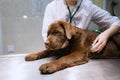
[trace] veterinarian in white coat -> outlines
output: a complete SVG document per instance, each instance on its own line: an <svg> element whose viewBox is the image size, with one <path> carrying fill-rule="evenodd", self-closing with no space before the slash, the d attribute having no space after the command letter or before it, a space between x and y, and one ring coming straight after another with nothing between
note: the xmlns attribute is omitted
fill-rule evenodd
<svg viewBox="0 0 120 80"><path fill-rule="evenodd" d="M59 20L70 21L70 11L73 16L74 12L75 14L71 20L71 24L76 26L76 27L84 29L88 29L88 26L91 21L95 22L99 27L100 25L100 28L102 28L106 27L107 29L98 36L93 43L93 48L92 46L91 51L95 52L99 52L103 49L106 44L107 41L109 37L116 33L119 29L120 25L120 21L118 17L112 16L106 11L93 4L91 0L53 0L52 2L47 5L45 12L43 23L42 34L44 41L46 40L47 36L48 25L49 25L56 20ZM68 8L69 6L69 10ZM77 9L78 7L78 11Z"/></svg>

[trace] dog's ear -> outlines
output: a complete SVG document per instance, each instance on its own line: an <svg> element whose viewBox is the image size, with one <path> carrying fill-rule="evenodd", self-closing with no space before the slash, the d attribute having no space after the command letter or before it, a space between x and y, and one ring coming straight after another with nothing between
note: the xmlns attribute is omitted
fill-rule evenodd
<svg viewBox="0 0 120 80"><path fill-rule="evenodd" d="M60 21L59 23L63 28L65 31L64 31L66 35L67 38L70 39L76 34L76 28L69 23L64 21Z"/></svg>

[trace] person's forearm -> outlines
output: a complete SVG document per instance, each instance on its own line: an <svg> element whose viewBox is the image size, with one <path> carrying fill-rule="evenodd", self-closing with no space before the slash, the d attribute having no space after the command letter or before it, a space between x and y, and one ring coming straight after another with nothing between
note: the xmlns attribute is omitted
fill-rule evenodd
<svg viewBox="0 0 120 80"><path fill-rule="evenodd" d="M115 25L114 25L110 27L105 31L104 32L108 37L108 38L115 34L116 33L120 30L120 27Z"/></svg>

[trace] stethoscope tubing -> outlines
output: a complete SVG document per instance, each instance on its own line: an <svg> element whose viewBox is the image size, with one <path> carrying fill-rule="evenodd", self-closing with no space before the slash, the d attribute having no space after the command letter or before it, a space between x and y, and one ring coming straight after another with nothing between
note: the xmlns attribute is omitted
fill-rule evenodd
<svg viewBox="0 0 120 80"><path fill-rule="evenodd" d="M72 15L72 11L71 11L69 6L68 5L67 1L65 0L67 7L67 8L69 12L69 22L72 23L72 20L77 12L81 6L83 0L81 0L80 4L79 5L76 9L74 13Z"/></svg>

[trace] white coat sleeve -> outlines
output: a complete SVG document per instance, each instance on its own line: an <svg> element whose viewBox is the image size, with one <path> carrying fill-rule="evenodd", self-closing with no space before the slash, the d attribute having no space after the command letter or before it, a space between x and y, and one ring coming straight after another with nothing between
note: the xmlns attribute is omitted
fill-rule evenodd
<svg viewBox="0 0 120 80"><path fill-rule="evenodd" d="M54 17L54 12L53 8L54 10L53 6L54 7L53 3L51 3L47 5L44 15L43 23L42 30L42 35L44 42L46 41L47 37L48 26L55 20Z"/></svg>
<svg viewBox="0 0 120 80"><path fill-rule="evenodd" d="M96 23L96 24L102 28L107 28L113 26L111 25L115 25L120 26L120 22L119 18L115 16L110 16L112 15L108 12L98 7L92 3L91 2L92 6L92 11L91 9L92 13L93 17L92 16L92 21Z"/></svg>

